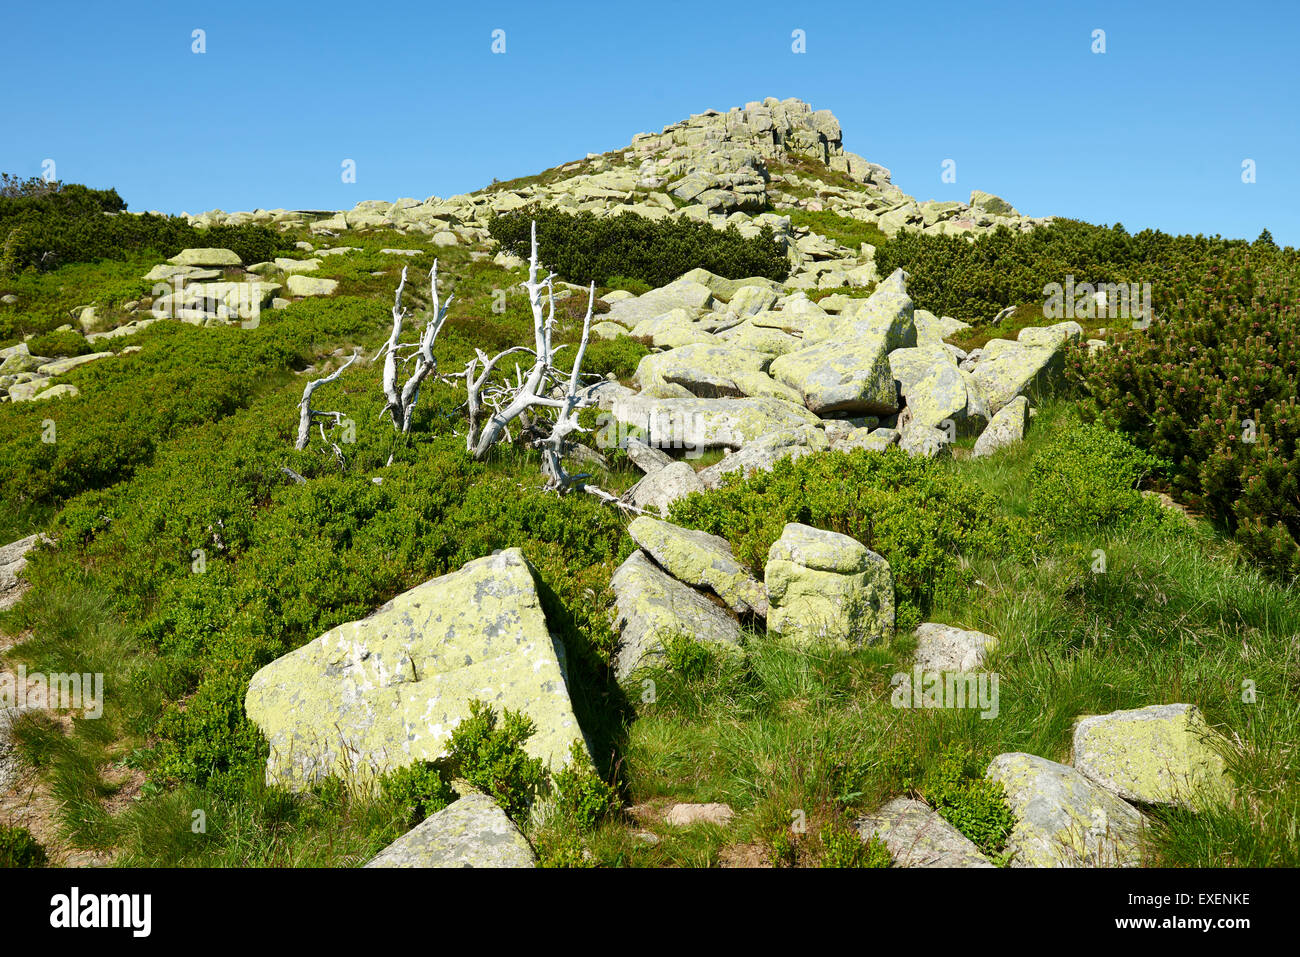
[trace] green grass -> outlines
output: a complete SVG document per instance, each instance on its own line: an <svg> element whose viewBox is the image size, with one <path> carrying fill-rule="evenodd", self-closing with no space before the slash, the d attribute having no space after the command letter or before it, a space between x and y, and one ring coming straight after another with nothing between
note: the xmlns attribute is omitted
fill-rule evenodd
<svg viewBox="0 0 1300 957"><path fill-rule="evenodd" d="M783 214L790 216L792 226L810 228L814 232L857 253L862 243L867 243L880 248L889 238L875 225L829 211L812 211L804 209L790 209Z"/></svg>

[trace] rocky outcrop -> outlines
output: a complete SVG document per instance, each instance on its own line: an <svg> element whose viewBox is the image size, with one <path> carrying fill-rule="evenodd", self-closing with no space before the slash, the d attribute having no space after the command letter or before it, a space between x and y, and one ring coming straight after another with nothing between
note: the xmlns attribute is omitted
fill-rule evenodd
<svg viewBox="0 0 1300 957"><path fill-rule="evenodd" d="M770 608L767 621L769 634L781 636L797 644L831 642L852 647L892 639L894 627L894 599L892 575L887 561L848 536L790 522L770 549L765 570L765 581Z"/></svg>
<svg viewBox="0 0 1300 957"><path fill-rule="evenodd" d="M472 698L529 715L539 730L523 745L528 753L557 768L566 763L572 742L583 738L569 700L560 647L547 628L531 571L518 549L507 549L401 594L366 619L341 625L263 668L251 680L245 703L248 716L267 737L270 747L267 781L298 790L332 773L360 780L418 761L432 761L443 755L453 729L466 717Z"/></svg>
<svg viewBox="0 0 1300 957"><path fill-rule="evenodd" d="M536 856L527 840L505 813L490 797L479 793L470 793L430 816L422 823L395 841L364 866L368 868L529 868L536 866Z"/></svg>

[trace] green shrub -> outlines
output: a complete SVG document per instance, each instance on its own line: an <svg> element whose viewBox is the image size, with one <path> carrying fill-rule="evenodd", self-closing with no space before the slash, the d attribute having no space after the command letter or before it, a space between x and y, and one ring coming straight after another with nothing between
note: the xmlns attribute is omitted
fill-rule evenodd
<svg viewBox="0 0 1300 957"><path fill-rule="evenodd" d="M78 356L88 354L95 350L82 334L69 330L59 332L52 332L32 338L28 343L30 354L53 358Z"/></svg>
<svg viewBox="0 0 1300 957"><path fill-rule="evenodd" d="M913 628L933 604L962 595L973 580L962 556L1023 554L1030 540L1023 526L1003 517L993 497L966 483L945 463L914 458L894 447L882 453L863 450L833 452L781 460L770 472L757 472L745 482L734 472L718 490L690 496L673 504L672 517L675 522L722 536L732 543L737 557L761 578L769 549L787 522L796 522L849 535L884 557L890 564L895 586L897 627L900 632Z"/></svg>
<svg viewBox="0 0 1300 957"><path fill-rule="evenodd" d="M184 248L214 246L233 250L247 263L269 260L275 252L289 248L289 241L279 232L263 225L215 226L203 230L182 219L151 214L137 215L125 213L126 205L114 190L93 190L77 184L52 183L46 188L18 188L0 192L0 270L10 274L28 267L44 271L70 263L123 258L137 250L151 249L168 258Z"/></svg>
<svg viewBox="0 0 1300 957"><path fill-rule="evenodd" d="M461 777L492 796L513 820L520 822L535 799L547 787L547 771L541 760L527 755L521 745L537 731L533 721L523 713L504 710L500 717L490 705L473 699L469 704L469 714L452 732L445 764L453 777Z"/></svg>
<svg viewBox="0 0 1300 957"><path fill-rule="evenodd" d="M983 777L983 764L969 751L958 745L950 745L926 771L920 786L922 799L991 858L1001 855L1015 822L1015 817L1006 801L1002 784Z"/></svg>
<svg viewBox="0 0 1300 957"><path fill-rule="evenodd" d="M591 831L606 817L618 811L620 802L615 789L601 779L592 766L584 747L576 740L571 748L569 764L554 773L551 780L555 792L557 813L581 832Z"/></svg>
<svg viewBox="0 0 1300 957"><path fill-rule="evenodd" d="M0 824L0 868L33 868L46 866L48 860L46 852L25 827Z"/></svg>
<svg viewBox="0 0 1300 957"><path fill-rule="evenodd" d="M457 795L439 766L433 762L418 762L393 771L381 778L381 788L386 797L397 805L403 814L407 828L414 827L432 814L446 807L456 799Z"/></svg>
<svg viewBox="0 0 1300 957"><path fill-rule="evenodd" d="M1173 494L1237 537L1247 553L1267 571L1284 579L1300 576L1300 405L1300 253L1260 243L1223 248L1211 260L1180 263L1170 271L1157 319L1146 330L1120 330L1115 345L1090 357L1076 353L1072 367L1087 396L1087 414L1130 435L1133 441L1173 465Z"/></svg>
<svg viewBox="0 0 1300 957"><path fill-rule="evenodd" d="M1160 464L1155 457L1136 448L1121 435L1098 425L1072 424L1035 454L1029 471L1030 514L1037 521L1054 530L1071 531L1098 529L1141 515L1158 516L1161 506L1140 494L1136 487L1143 478L1157 470Z"/></svg>
<svg viewBox="0 0 1300 957"><path fill-rule="evenodd" d="M640 360L651 351L645 344L627 336L621 336L614 339L606 340L593 339L589 342L583 365L583 372L603 376L611 373L621 380L630 378L635 372Z"/></svg>
<svg viewBox="0 0 1300 957"><path fill-rule="evenodd" d="M697 266L728 278L765 277L782 281L789 275L790 263L768 227L757 237L745 239L733 225L721 231L708 224L678 217L654 221L629 212L603 218L587 212L573 214L546 207L532 207L493 217L488 229L502 249L525 258L530 254L531 225L535 220L540 260L566 280L583 285L593 281L607 287L613 278L630 279L655 287L666 285Z"/></svg>
<svg viewBox="0 0 1300 957"><path fill-rule="evenodd" d="M889 868L892 864L892 857L886 845L874 835L864 842L856 829L837 822L824 825L820 835L824 852L819 865L824 868Z"/></svg>

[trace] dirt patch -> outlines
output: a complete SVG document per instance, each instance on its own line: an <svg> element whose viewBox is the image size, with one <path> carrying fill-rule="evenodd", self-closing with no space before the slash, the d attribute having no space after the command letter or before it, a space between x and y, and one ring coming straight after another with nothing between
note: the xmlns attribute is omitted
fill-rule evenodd
<svg viewBox="0 0 1300 957"><path fill-rule="evenodd" d="M773 868L770 852L764 845L756 843L747 843L725 846L718 851L718 866L722 868Z"/></svg>

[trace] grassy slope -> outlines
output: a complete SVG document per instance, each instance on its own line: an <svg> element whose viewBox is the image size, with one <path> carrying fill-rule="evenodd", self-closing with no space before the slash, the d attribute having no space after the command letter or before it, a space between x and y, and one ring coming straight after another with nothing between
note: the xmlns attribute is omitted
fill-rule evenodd
<svg viewBox="0 0 1300 957"><path fill-rule="evenodd" d="M1244 745L1231 756L1245 786L1234 808L1197 817L1171 815L1153 851L1158 862L1194 865L1300 864L1291 827L1300 804L1293 743L1300 734L1294 635L1300 627L1295 593L1265 582L1204 527L1176 523L1052 541L1034 562L977 564L981 586L926 617L1000 635L1001 715L983 722L973 712L901 711L889 707L889 677L910 667L910 638L856 653L796 652L756 639L747 664L685 659L656 676L656 703L624 702L596 666L580 670L574 694L580 718L597 739L601 772L618 775L626 803L651 808L650 824L613 820L585 839L595 861L613 864L709 864L732 853L723 842L760 844L761 855L808 863L822 858L821 823L842 821L909 787L945 747L957 743L983 759L1008 749L1066 759L1075 716L1166 701L1193 701ZM77 721L71 737L49 724L25 728L27 756L47 769L70 841L113 850L121 864L354 865L394 838L404 827L396 809L381 801L357 801L331 788L297 799L263 787L256 773L219 788L161 778L130 800L143 771L156 770L157 718L171 702L188 700L193 683L176 684L176 663L139 624L185 570L171 553L213 517L205 512L121 536L83 555L65 552L35 562L36 589L7 626L35 636L6 659L44 670L103 670L113 691L103 721ZM226 519L239 521L245 551L229 559L234 582L241 563L253 571L283 558L272 535L307 543L318 536L317 490L355 499L394 447L376 412L376 368L351 369L332 394L358 418L359 434L349 477L335 477L330 459L318 450L298 455L289 448L300 379L272 376L218 422L197 424L168 437L110 493L109 502L127 503L162 486L183 493L185 468L232 500ZM398 549L388 573L356 594L324 595L309 588L286 593L300 619L297 643L472 555L460 551L514 543L493 538L533 528L541 574L567 639L598 655L608 639L579 606L602 604L610 570L632 545L616 521L536 493L537 464L530 456L508 455L468 476L484 490L490 520L493 489L515 488L534 518L502 524L454 547L432 542L428 516L454 514L403 504L401 512L358 519L382 549ZM453 370L471 344L512 345L528 334L520 299L501 317L490 312L491 292L511 277L458 251L441 255L459 302L440 349ZM305 344L302 362L341 346L377 346L399 265L376 252L383 246L417 246L411 238L379 233L347 242L367 252L327 260L321 274L344 279L340 293L373 300L373 329L344 341L323 337ZM952 463L962 476L994 494L1007 514L1023 515L1030 457L1066 415L1061 403L1043 409L1026 444L987 461ZM452 422L432 413L455 410L450 392L431 395L421 434L386 474L387 504L425 501L425 476ZM726 800L740 815L727 834L708 827L677 833L652 823L655 809L676 800ZM324 544L320 554L343 563L306 569L300 577L350 575L349 556L368 561L352 533ZM247 476L283 461L313 479L309 486L271 489ZM238 350L240 330L184 331ZM232 586L214 585L216 600L258 607ZM546 516L582 526L583 542L569 542ZM797 809L808 818L807 836L789 840L789 825ZM1261 690L1257 704L1243 704L1239 689L1248 678ZM1107 575L1088 571L1095 548L1108 552ZM206 834L190 829L195 808L207 812ZM645 826L662 835L656 846L633 836ZM430 255L417 259L411 274L419 276Z"/></svg>

